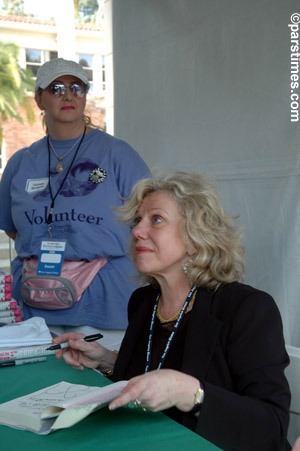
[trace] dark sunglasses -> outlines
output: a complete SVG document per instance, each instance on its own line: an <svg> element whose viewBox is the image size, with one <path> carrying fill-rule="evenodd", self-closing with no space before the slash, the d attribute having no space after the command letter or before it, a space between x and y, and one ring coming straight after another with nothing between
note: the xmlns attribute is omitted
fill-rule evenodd
<svg viewBox="0 0 300 451"><path fill-rule="evenodd" d="M46 89L46 90L54 96L57 97L63 96L66 92L67 88L63 83L54 83L49 85ZM83 84L76 83L72 83L69 85L69 89L72 95L82 98L87 92L87 86Z"/></svg>

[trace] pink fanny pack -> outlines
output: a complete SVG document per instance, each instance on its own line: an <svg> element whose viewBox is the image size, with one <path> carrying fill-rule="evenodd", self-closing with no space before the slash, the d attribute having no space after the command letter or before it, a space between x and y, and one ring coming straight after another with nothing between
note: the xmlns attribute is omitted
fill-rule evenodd
<svg viewBox="0 0 300 451"><path fill-rule="evenodd" d="M74 303L79 301L83 293L90 284L98 272L107 262L107 258L97 258L90 262L85 260L75 261L64 261L62 267L60 276L37 275L36 273L38 262L37 258L24 259L22 272L21 299L28 305L32 307L51 310L58 309L66 309L72 307Z"/></svg>

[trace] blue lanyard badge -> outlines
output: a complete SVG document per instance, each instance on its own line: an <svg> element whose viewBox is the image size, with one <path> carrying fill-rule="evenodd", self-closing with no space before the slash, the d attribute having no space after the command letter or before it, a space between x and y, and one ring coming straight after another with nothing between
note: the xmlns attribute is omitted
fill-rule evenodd
<svg viewBox="0 0 300 451"><path fill-rule="evenodd" d="M66 245L66 241L42 241L40 253L38 262L37 273L39 275L47 275L60 276L64 255Z"/></svg>

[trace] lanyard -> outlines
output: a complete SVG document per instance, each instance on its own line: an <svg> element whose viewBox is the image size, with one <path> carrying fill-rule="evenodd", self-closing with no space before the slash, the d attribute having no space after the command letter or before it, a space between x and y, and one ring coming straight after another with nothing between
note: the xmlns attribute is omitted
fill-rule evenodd
<svg viewBox="0 0 300 451"><path fill-rule="evenodd" d="M48 229L49 235L51 240L53 239L52 234L51 228L52 216L55 202L56 198L61 190L64 183L68 176L73 164L77 154L85 135L86 131L86 127L85 126L81 139L77 148L74 155L70 165L57 191L54 197L51 186L50 167L51 162L50 159L51 159L50 154L49 135L47 136L48 154L48 173L49 187L51 199L51 204L49 214L47 219Z"/></svg>
<svg viewBox="0 0 300 451"><path fill-rule="evenodd" d="M194 292L196 288L195 284L191 289L182 308L171 333L168 340L164 350L157 368L159 370L164 363L168 352L174 337L181 323L182 319L189 304L193 296ZM155 321L158 305L160 294L160 292L156 299L152 314L147 349L146 359L145 374L149 371L150 367L152 350L153 337Z"/></svg>

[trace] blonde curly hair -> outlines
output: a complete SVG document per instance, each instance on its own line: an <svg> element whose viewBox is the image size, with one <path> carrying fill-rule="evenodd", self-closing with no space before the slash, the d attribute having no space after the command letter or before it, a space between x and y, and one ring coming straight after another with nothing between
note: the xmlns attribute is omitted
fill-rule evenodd
<svg viewBox="0 0 300 451"><path fill-rule="evenodd" d="M215 185L202 176L197 174L182 172L173 172L156 177L144 179L137 183L124 204L116 209L118 219L130 227L134 227L136 212L142 201L148 194L159 191L170 193L177 203L183 217L182 230L183 238L187 245L192 245L196 252L189 261L187 275L190 283L210 289L216 289L221 285L242 280L244 272L244 261L245 249L241 242L241 234L237 226L233 225L234 218L225 213L222 207L220 195ZM157 284L153 277L139 273L139 280L144 284ZM135 256L131 245L130 253L132 259L135 264Z"/></svg>

